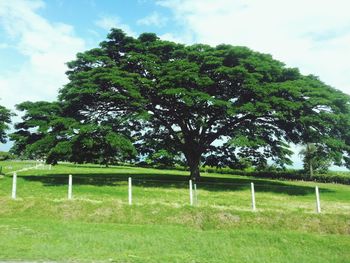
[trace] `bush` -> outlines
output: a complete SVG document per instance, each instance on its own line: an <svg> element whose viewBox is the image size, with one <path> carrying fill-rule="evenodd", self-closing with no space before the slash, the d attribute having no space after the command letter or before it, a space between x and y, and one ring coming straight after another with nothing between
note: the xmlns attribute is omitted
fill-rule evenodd
<svg viewBox="0 0 350 263"><path fill-rule="evenodd" d="M252 176L260 178L292 180L317 181L327 183L333 183L350 184L350 173L344 172L331 172L331 171L326 174L314 174L311 178L308 173L307 173L302 170L296 170L292 169L284 170L280 170L270 169L262 171L254 171L250 169L243 170L239 170L233 169L226 167L222 168L210 167L204 166L206 167L201 167L200 171L203 172L225 174Z"/></svg>
<svg viewBox="0 0 350 263"><path fill-rule="evenodd" d="M16 158L16 156L15 155L8 152L6 152L0 151L0 161L11 160Z"/></svg>
<svg viewBox="0 0 350 263"><path fill-rule="evenodd" d="M244 170L233 169L228 167L221 167L204 166L200 167L200 173L208 173L227 174L249 176L253 176L259 178L273 179L286 180L295 180L314 181L328 183L337 183L346 184L350 185L350 173L344 172L337 172L331 171L326 174L314 174L311 178L308 173L303 170L287 169L285 170L277 169L273 167L267 167L266 170L261 171L253 170L252 168L248 168ZM139 162L136 166L155 168L171 169L181 171L190 171L187 167L179 165L175 165L174 167L161 167L153 165L150 165L145 162Z"/></svg>

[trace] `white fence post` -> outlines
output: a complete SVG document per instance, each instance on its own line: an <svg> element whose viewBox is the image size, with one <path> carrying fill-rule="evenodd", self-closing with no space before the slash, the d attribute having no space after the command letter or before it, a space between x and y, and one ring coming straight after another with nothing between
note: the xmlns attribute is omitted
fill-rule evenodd
<svg viewBox="0 0 350 263"><path fill-rule="evenodd" d="M254 183L251 183L251 191L252 205L252 210L255 211L256 211L255 196Z"/></svg>
<svg viewBox="0 0 350 263"><path fill-rule="evenodd" d="M71 200L72 198L72 176L70 173L68 183L68 199Z"/></svg>
<svg viewBox="0 0 350 263"><path fill-rule="evenodd" d="M13 177L12 192L12 199L16 199L16 195L17 179L17 174L15 173L13 173Z"/></svg>
<svg viewBox="0 0 350 263"><path fill-rule="evenodd" d="M132 205L132 179L130 176L128 179L128 199L129 205Z"/></svg>
<svg viewBox="0 0 350 263"><path fill-rule="evenodd" d="M319 190L318 186L315 187L316 199L316 209L317 213L321 213L320 198L319 194Z"/></svg>
<svg viewBox="0 0 350 263"><path fill-rule="evenodd" d="M190 204L192 207L193 203L193 191L192 184L192 180L189 180L189 188L190 200Z"/></svg>

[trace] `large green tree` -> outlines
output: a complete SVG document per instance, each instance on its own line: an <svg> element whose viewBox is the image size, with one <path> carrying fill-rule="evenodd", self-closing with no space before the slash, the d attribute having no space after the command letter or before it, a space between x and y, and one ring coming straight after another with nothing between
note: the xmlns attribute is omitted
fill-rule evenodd
<svg viewBox="0 0 350 263"><path fill-rule="evenodd" d="M148 156L155 161L159 159L168 163L171 156L184 156L190 169L192 179L199 179L199 166L201 161L211 165L239 166L246 162L263 167L269 158L281 166L291 163L289 143L315 143L337 165L349 165L350 124L349 111L349 96L328 86L315 77L301 75L297 69L289 68L269 55L255 52L247 48L228 45L211 46L198 44L188 46L158 39L155 34L145 33L136 38L127 36L120 30L114 28L100 47L78 54L76 60L68 63L68 77L70 81L60 92L58 102L50 103L41 102L20 104L19 109L26 112L21 123L16 126L18 130L12 137L15 141L14 151L46 156L48 161L53 163L61 158L79 162L100 159L106 164L116 157L121 158L135 156L134 145L142 156Z"/></svg>
<svg viewBox="0 0 350 263"><path fill-rule="evenodd" d="M0 141L1 143L5 143L7 137L6 132L9 128L8 124L9 125L11 121L11 114L10 110L9 110L4 107L0 105Z"/></svg>
<svg viewBox="0 0 350 263"><path fill-rule="evenodd" d="M250 159L254 164L265 163L269 158L281 165L290 163L288 143L306 143L311 137L333 154L335 160L340 164L348 161L349 143L349 96L325 84L315 77L301 75L297 69L289 68L269 55L255 52L245 47L237 47L229 45L219 45L215 47L199 44L187 46L161 40L154 34L146 33L140 35L137 39L125 35L121 30L113 29L104 42L97 48L78 54L76 60L68 63L69 69L67 73L70 82L60 91L59 100L64 104L64 115L87 123L104 121L117 122L126 121L137 135L139 144L178 153L183 153L190 168L192 179L199 179L199 163L209 158L211 162L226 158L235 161L242 157Z"/></svg>

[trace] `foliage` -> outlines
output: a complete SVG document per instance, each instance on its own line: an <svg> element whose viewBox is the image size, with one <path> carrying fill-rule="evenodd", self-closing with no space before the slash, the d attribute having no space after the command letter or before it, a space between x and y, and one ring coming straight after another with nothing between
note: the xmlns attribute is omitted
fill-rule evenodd
<svg viewBox="0 0 350 263"><path fill-rule="evenodd" d="M187 46L159 39L156 35L148 33L142 34L136 39L125 35L121 30L113 29L104 42L97 48L78 54L76 60L68 63L69 69L67 73L70 81L60 92L59 100L64 103L64 114L73 118L91 122L102 120L121 122L127 120L136 136L140 153L144 150L144 145L156 152L161 149L176 155L183 154L187 161L193 178L198 179L201 158L205 163L218 164L226 159L225 165L233 167L242 159L251 164L264 167L268 158L280 166L292 163L288 157L291 153L288 144L309 142L310 138L317 140L337 164L348 164L349 140L349 96L328 86L313 76L302 76L297 69L289 68L269 55L255 52L245 47L237 47L229 45L220 45L215 47L199 44Z"/></svg>
<svg viewBox="0 0 350 263"><path fill-rule="evenodd" d="M305 172L304 170L272 168L270 167L264 170L260 170L249 168L242 170L241 168L237 168L204 166L200 168L200 171L205 174L210 173L233 175L250 176L256 178L262 178L279 180L296 181L294 180L312 181L326 183L334 183L350 185L350 172L345 172L327 171L327 173L314 173L311 177L308 172ZM188 170L185 167L176 165L173 169L184 171Z"/></svg>
<svg viewBox="0 0 350 263"><path fill-rule="evenodd" d="M14 124L16 131L10 135L10 139L15 142L10 151L22 157L32 159L39 159L46 158L49 151L56 145L56 137L52 136L49 132L52 128L50 123L56 119L60 112L60 107L58 103L54 102L53 103L44 101L32 102L26 101L28 102L23 102L17 105L17 110L24 112L22 118L22 122ZM60 125L65 126L62 122Z"/></svg>
<svg viewBox="0 0 350 263"><path fill-rule="evenodd" d="M64 117L61 104L56 102L25 102L17 105L17 109L24 112L23 121L14 126L18 130L9 137L15 142L11 151L19 155L32 159L46 159L47 163L55 164L60 160L72 161L77 163L92 162L102 163L106 165L114 163L118 160L124 160L128 158L133 158L136 154L136 150L127 137L116 131L114 126L107 123L82 123L75 119Z"/></svg>
<svg viewBox="0 0 350 263"><path fill-rule="evenodd" d="M182 163L181 161L181 157L169 152L165 149L161 149L159 150L149 154L146 159L145 162L149 165L156 167L163 168L169 168L173 167L177 164Z"/></svg>
<svg viewBox="0 0 350 263"><path fill-rule="evenodd" d="M129 140L122 135L113 131L111 127L106 126L88 125L82 125L80 131L72 140L72 156L71 160L78 163L89 162L96 162L107 165L135 157L136 151L134 147Z"/></svg>
<svg viewBox="0 0 350 263"><path fill-rule="evenodd" d="M4 107L0 105L0 143L5 143L7 137L5 132L9 129L8 125L11 121L11 116L14 114L11 114L10 110L9 110Z"/></svg>
<svg viewBox="0 0 350 263"><path fill-rule="evenodd" d="M11 160L11 159L15 159L16 157L15 155L8 152L0 151L0 161Z"/></svg>
<svg viewBox="0 0 350 263"><path fill-rule="evenodd" d="M269 160L274 162L279 168L291 163L289 144L317 143L319 148L328 156L330 161L338 165L350 165L350 103L350 97L320 81L317 77L300 75L298 69L285 67L283 63L273 59L271 55L255 52L245 47L226 45L211 46L198 44L188 46L161 40L155 34L145 33L136 38L125 35L121 30L113 29L99 47L78 54L75 60L68 63L69 83L60 90L58 102L24 102L17 107L25 113L22 123L16 125L17 131L10 137L15 141L14 152L24 154L30 157L46 157L48 162L54 163L60 160L69 160L77 162L113 162L117 159L134 158L137 150L139 156L146 157L148 162L158 162L173 166L173 157L185 158L193 179L200 179L200 163L219 167L244 168L254 166L262 170L266 169Z"/></svg>
<svg viewBox="0 0 350 263"><path fill-rule="evenodd" d="M305 146L305 148L300 151L299 155L303 156L304 169L311 177L313 176L313 172L315 171L319 173L326 173L331 165L331 158L328 157L327 153L322 150L322 148L318 147L317 144L310 144L310 143Z"/></svg>

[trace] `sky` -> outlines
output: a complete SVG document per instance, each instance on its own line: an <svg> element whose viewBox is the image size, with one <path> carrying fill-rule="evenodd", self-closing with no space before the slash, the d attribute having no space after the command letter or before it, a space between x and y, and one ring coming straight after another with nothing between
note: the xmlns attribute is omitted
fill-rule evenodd
<svg viewBox="0 0 350 263"><path fill-rule="evenodd" d="M135 37L144 32L153 32L163 39L189 44L200 43L215 45L223 43L248 47L256 51L270 54L290 67L298 67L303 74L312 74L320 77L322 81L350 95L350 1L344 0L173 0L0 0L0 104L14 111L16 104L24 101L55 100L59 90L67 81L65 73L67 68L65 63L74 59L76 54L95 47L105 39L111 27L120 28L130 35ZM0 150L8 150L11 144L0 145ZM18 121L19 116L12 121Z"/></svg>

